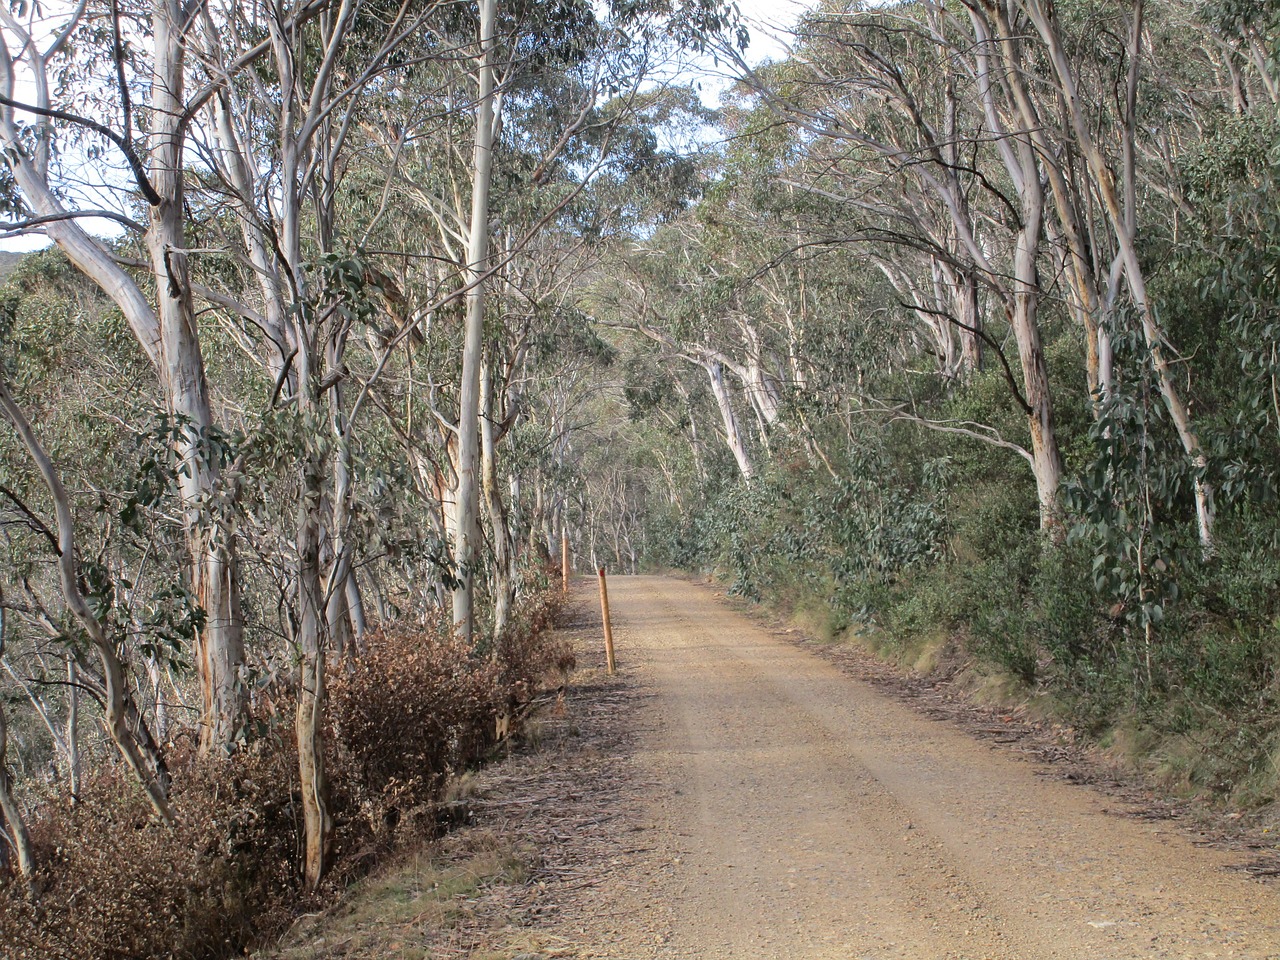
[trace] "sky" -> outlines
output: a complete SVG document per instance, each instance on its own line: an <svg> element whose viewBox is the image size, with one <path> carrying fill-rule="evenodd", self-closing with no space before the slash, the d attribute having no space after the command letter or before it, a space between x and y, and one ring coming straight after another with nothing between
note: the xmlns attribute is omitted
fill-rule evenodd
<svg viewBox="0 0 1280 960"><path fill-rule="evenodd" d="M816 5L816 0L737 0L740 11L747 24L750 35L750 44L746 52L747 62L754 67L766 60L778 60L787 53L786 34L802 13ZM732 78L725 76L723 70L708 62L703 68L704 98L713 106L717 104L720 92L730 84Z"/></svg>
<svg viewBox="0 0 1280 960"><path fill-rule="evenodd" d="M763 24L765 28L776 34L792 26L801 14L816 5L816 0L738 0L738 6L743 16L753 22ZM761 45L759 55L765 56L782 51L782 47L761 34L759 41ZM755 57L757 41L753 40L751 53Z"/></svg>

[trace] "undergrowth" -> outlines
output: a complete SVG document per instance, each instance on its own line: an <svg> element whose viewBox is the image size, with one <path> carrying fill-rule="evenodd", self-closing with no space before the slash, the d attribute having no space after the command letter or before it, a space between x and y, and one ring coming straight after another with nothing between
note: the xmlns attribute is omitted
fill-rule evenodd
<svg viewBox="0 0 1280 960"><path fill-rule="evenodd" d="M289 703L259 703L259 721L268 732L229 758L200 757L186 748L171 753L173 826L158 825L140 791L123 770L107 766L87 779L75 805L47 802L29 820L37 865L34 897L14 876L0 876L0 942L5 960L117 960L168 957L178 960L218 960L239 954L281 932L303 908L327 900L369 869L380 855L436 829L436 807L449 778L483 761L498 738L498 717L506 717L548 680L554 682L572 666L572 652L549 632L562 597L543 579L520 610L516 623L489 652L479 652L455 638L444 616L424 625L391 624L367 636L367 651L357 658L331 665L327 763L331 772L334 865L319 890L307 893L301 884L301 805Z"/></svg>

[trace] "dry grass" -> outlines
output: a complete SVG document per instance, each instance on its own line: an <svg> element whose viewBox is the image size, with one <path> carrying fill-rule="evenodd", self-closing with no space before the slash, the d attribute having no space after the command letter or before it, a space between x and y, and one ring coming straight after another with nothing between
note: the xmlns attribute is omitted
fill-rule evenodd
<svg viewBox="0 0 1280 960"><path fill-rule="evenodd" d="M489 887L523 882L527 875L527 854L517 849L512 840L497 833L471 831L465 848L444 853L438 846L420 849L385 867L354 885L339 908L326 913L302 918L276 950L256 955L261 960L420 960L454 955L441 941L447 941L449 931L467 921L472 913L471 903Z"/></svg>

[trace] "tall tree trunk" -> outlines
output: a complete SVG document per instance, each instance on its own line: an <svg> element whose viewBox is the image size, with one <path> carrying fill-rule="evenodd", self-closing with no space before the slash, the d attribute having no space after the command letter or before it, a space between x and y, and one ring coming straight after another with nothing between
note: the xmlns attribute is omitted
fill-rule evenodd
<svg viewBox="0 0 1280 960"><path fill-rule="evenodd" d="M70 794L73 803L78 803L81 783L81 761L79 737L79 712L80 698L78 666L74 658L68 658L67 665L67 711L64 734Z"/></svg>
<svg viewBox="0 0 1280 960"><path fill-rule="evenodd" d="M325 674L326 626L324 592L320 567L320 527L318 513L322 485L320 465L313 461L304 466L305 473L298 519L298 585L299 620L298 631L299 665L295 720L304 826L304 878L307 888L315 889L327 868L327 852L333 825L328 806L328 787L323 754L323 724L325 693Z"/></svg>
<svg viewBox="0 0 1280 960"><path fill-rule="evenodd" d="M494 421L495 403L492 369L488 363L482 369L481 400L483 414L480 419L482 491L493 544L494 621L493 632L495 637L501 636L509 624L515 598L515 558L510 535L507 513L500 490L497 469L497 441Z"/></svg>
<svg viewBox="0 0 1280 960"><path fill-rule="evenodd" d="M478 68L476 126L473 163L472 204L468 239L466 280L470 286L467 296L458 424L458 466L454 555L458 583L452 594L454 628L467 640L474 635L474 568L477 557L477 540L480 388L485 304L485 273L487 268L489 205L495 135L494 94L495 74L495 33L497 0L479 0L480 63Z"/></svg>
<svg viewBox="0 0 1280 960"><path fill-rule="evenodd" d="M156 302L160 333L160 368L167 390L169 412L179 430L178 451L185 468L178 481L185 504L193 591L205 614L205 624L196 641L196 665L201 680L202 702L200 749L229 751L243 731L246 696L241 675L244 658L239 580L232 532L205 514L205 503L219 481L217 460L207 446L213 422L204 365L191 294L184 230L184 130L182 126L185 48L182 6L174 0L156 0L153 19L155 57L151 91L150 178L160 201L152 206L146 242L156 283Z"/></svg>
<svg viewBox="0 0 1280 960"><path fill-rule="evenodd" d="M973 272L961 269L947 262L934 259L932 268L936 276L940 270L946 282L949 296L938 296L938 307L943 310L949 299L957 324L955 333L961 347L955 374L960 379L981 370L982 360L981 319L978 308L978 282ZM943 100L942 141L939 145L941 156L950 167L957 168L962 165L961 148L965 138L960 129L960 103L957 94L956 59L942 37L939 20L940 9L932 6L928 11L929 22L938 40L935 46L937 61L944 71L941 87ZM965 217L969 216L967 198L962 194L960 211ZM940 316L938 322L948 322Z"/></svg>
<svg viewBox="0 0 1280 960"><path fill-rule="evenodd" d="M1112 366L1108 323L1097 272L1097 255L1086 236L1086 222L1080 206L1082 201L1068 176L1067 161L1049 141L1041 116L1024 76L1024 64L1011 61L1000 76L1000 82L1007 85L1009 96L1027 136L1034 145L1052 194L1062 241L1066 248L1064 264L1068 276L1071 306L1085 332L1087 381L1091 396L1101 399L1112 391ZM1005 9L997 4L987 4L1002 49L1015 52L1021 50ZM992 42L991 30L975 9L970 11L977 41L984 47Z"/></svg>
<svg viewBox="0 0 1280 960"><path fill-rule="evenodd" d="M990 70L991 38L987 21L977 10L971 9L970 16L978 43L976 50L979 84L984 116L990 133L1019 196L1021 220L1013 254L1013 286L1004 303L1018 348L1023 380L1023 395L1031 443L1031 460L1037 488L1041 529L1052 529L1060 522L1059 489L1062 478L1062 461L1056 438L1047 367L1038 326L1040 283L1037 268L1045 222L1045 197L1038 149L1043 153L1043 144L1036 142L1037 131L1005 128L995 96L995 82L1010 83L1009 77L1002 74L998 82ZM985 2L986 11L1002 26L1001 48L1009 66L1008 74L1017 74L1023 60L1020 39L1008 30L1003 11L995 3ZM1011 99L1018 99L1015 81Z"/></svg>
<svg viewBox="0 0 1280 960"><path fill-rule="evenodd" d="M1034 240L1025 229L1018 245L1015 261L1015 306L1011 320L1019 350L1031 443L1032 465L1037 487L1041 529L1050 529L1060 522L1059 493L1062 477L1062 463L1055 432L1047 369L1037 322L1039 291L1035 273L1035 257Z"/></svg>
<svg viewBox="0 0 1280 960"><path fill-rule="evenodd" d="M1055 13L1039 0L1024 0L1024 7L1046 47L1058 87L1066 107L1074 136L1085 158L1111 224L1127 286L1134 303L1156 375L1158 387L1187 458L1196 472L1194 486L1198 533L1202 550L1208 555L1214 551L1215 504L1213 486L1206 476L1208 461L1166 353L1166 338L1152 311L1137 247L1132 164L1125 162L1125 203L1121 200L1112 168L1092 133L1080 99L1072 66L1062 43ZM1144 1L1134 0L1129 53L1131 60L1124 119L1126 150L1132 150L1132 139L1136 135L1135 96Z"/></svg>
<svg viewBox="0 0 1280 960"><path fill-rule="evenodd" d="M0 819L7 835L8 846L14 851L19 874L27 885L29 893L34 892L33 884L34 864L30 836L20 807L12 793L12 781L7 764L7 724L3 704L0 700ZM0 654L2 656L5 644L4 627L4 611L0 609Z"/></svg>

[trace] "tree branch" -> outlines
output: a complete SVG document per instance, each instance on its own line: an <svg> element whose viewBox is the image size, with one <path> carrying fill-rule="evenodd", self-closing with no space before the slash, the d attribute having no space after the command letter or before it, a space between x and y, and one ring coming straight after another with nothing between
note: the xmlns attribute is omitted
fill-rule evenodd
<svg viewBox="0 0 1280 960"><path fill-rule="evenodd" d="M96 218L107 219L118 223L135 232L144 233L146 229L144 225L124 215L104 209L72 211L35 217L16 223L0 223L0 238L6 239L28 233L45 224L83 218Z"/></svg>
<svg viewBox="0 0 1280 960"><path fill-rule="evenodd" d="M975 439L987 444L1015 452L1034 468L1034 460L1031 453L1020 445L1004 439L991 427L971 421L938 421L929 419L909 411L903 404L894 407L882 406L879 411L890 413L890 422L901 421L911 422L937 432L959 435Z"/></svg>
<svg viewBox="0 0 1280 960"><path fill-rule="evenodd" d="M905 309L939 317L968 332L972 333L993 349L1000 361L1005 379L1019 406L1029 416L1035 412L1025 399L1017 383L1009 362L999 344L983 328L972 326L961 321L946 311L929 308L918 304L911 304L898 300L897 305Z"/></svg>
<svg viewBox="0 0 1280 960"><path fill-rule="evenodd" d="M29 113L74 124L95 132L111 141L122 151L130 167L135 181L150 206L158 206L162 199L148 178L143 162L127 139L104 125L85 117L65 111L20 102L0 93L0 104Z"/></svg>
<svg viewBox="0 0 1280 960"><path fill-rule="evenodd" d="M44 522L38 517L12 489L4 485L0 485L0 492L10 501L27 520L27 524L33 531L42 535L49 541L55 554L60 556L60 547L57 538Z"/></svg>

